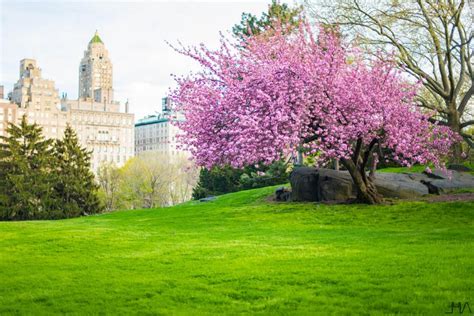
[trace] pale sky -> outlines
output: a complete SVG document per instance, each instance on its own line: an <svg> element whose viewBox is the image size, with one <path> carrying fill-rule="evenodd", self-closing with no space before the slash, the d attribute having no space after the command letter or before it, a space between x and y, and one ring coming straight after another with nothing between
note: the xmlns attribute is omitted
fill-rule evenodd
<svg viewBox="0 0 474 316"><path fill-rule="evenodd" d="M61 96L64 91L68 94L68 98L77 98L79 63L88 44L96 29L109 52L113 67L115 98L123 104L128 97L130 104L130 111L135 113L135 120L161 110L161 99L175 82L169 74L184 75L197 68L197 64L189 58L177 53L164 42L176 43L180 40L183 44L196 45L202 42L211 47L216 47L219 39L219 31L230 32L233 25L240 22L242 11L259 15L267 9L270 0L236 1L83 1L34 1L0 0L0 85L4 85L6 94L13 89L13 84L19 79L19 61L24 58L34 58L43 72L43 77L54 80Z"/></svg>

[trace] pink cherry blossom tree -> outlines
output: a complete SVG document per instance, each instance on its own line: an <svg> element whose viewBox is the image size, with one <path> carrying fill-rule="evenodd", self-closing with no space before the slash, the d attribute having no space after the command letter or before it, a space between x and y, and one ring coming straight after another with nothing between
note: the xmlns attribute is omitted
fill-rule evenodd
<svg viewBox="0 0 474 316"><path fill-rule="evenodd" d="M288 35L284 30L285 26L277 27L276 31L246 38L245 47L240 43L222 38L220 48L216 50L207 49L204 45L192 48L178 48L179 52L196 60L202 66L200 72L177 78L178 87L170 94L185 116L185 121L180 124L184 134L181 140L191 152L199 165L210 167L215 165L230 164L235 167L258 163L268 163L293 153L298 148L304 148L307 153L316 154L319 162L337 158L349 172L357 189L359 201L372 204L383 201L373 183L373 173L367 174L368 164L389 155L402 165L409 166L415 163L440 165L456 137L448 128L431 124L426 114L420 112L414 105L413 99L416 93L416 85L406 83L391 63L381 62L372 63L361 60L356 49L346 47L334 31L321 28L316 34L304 21L297 30Z"/></svg>

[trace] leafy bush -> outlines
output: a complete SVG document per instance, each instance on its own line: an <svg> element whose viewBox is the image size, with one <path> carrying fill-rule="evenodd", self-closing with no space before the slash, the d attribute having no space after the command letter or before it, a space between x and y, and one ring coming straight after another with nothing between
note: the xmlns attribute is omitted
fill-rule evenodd
<svg viewBox="0 0 474 316"><path fill-rule="evenodd" d="M203 168L200 172L199 181L192 194L193 199L198 199L213 195L220 195L231 192L286 183L288 180L287 164L282 161L277 161L270 165L247 166L242 169L233 168L229 166L215 167L210 169Z"/></svg>

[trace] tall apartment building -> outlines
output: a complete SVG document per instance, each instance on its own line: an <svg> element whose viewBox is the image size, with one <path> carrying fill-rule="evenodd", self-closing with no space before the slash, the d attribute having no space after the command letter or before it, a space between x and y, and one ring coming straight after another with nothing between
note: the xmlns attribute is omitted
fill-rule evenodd
<svg viewBox="0 0 474 316"><path fill-rule="evenodd" d="M4 87L0 85L0 93L1 91L0 100L0 136L7 136L6 130L8 125L8 122L12 122L15 121L16 115L17 106L10 101L9 100L5 100L3 96L3 91Z"/></svg>
<svg viewBox="0 0 474 316"><path fill-rule="evenodd" d="M35 122L42 126L45 137L50 138L61 138L68 123L76 130L79 140L83 146L92 151L91 164L95 172L102 161L110 161L120 166L127 160L134 155L134 115L128 112L128 101L125 105L125 113L120 111L120 104L113 100L112 66L105 46L97 33L90 41L79 66L79 99L70 101L65 95L60 99L54 81L42 78L41 70L34 59L23 59L20 63L20 77L13 90L10 102L4 100L0 102L0 135L4 134L8 122L18 123L25 114L30 122Z"/></svg>
<svg viewBox="0 0 474 316"><path fill-rule="evenodd" d="M177 135L180 131L178 127L170 121L173 119L177 119L176 114L171 111L170 101L167 97L162 99L162 114L151 115L139 120L135 125L135 154L137 155L144 152L151 151L172 156L184 153L184 155L188 153L178 148L178 144Z"/></svg>
<svg viewBox="0 0 474 316"><path fill-rule="evenodd" d="M96 102L107 104L113 101L113 87L112 64L109 58L107 49L96 31L88 46L80 63L79 72L79 99L92 99Z"/></svg>

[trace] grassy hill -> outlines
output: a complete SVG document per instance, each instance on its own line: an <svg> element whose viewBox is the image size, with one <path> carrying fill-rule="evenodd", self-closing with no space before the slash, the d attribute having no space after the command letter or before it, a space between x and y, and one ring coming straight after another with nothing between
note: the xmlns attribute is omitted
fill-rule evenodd
<svg viewBox="0 0 474 316"><path fill-rule="evenodd" d="M268 202L266 198L275 188L266 188L225 195L213 202L203 203L193 202L175 207L151 210L127 211L61 221L0 222L0 314L44 314L48 313L99 314L214 314L218 313L297 314L380 314L385 313L444 314L451 302L469 302L474 311L474 202L429 203L413 202L379 206L297 204Z"/></svg>

